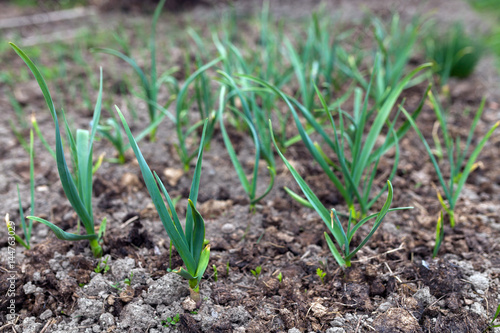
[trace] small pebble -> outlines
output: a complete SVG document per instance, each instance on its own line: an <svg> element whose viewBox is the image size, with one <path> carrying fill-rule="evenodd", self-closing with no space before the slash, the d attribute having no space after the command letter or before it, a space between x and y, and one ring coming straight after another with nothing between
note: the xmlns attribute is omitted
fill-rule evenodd
<svg viewBox="0 0 500 333"><path fill-rule="evenodd" d="M488 277L483 274L479 273L476 273L471 276L470 276L469 280L474 287L478 293L482 293L489 288L489 281Z"/></svg>
<svg viewBox="0 0 500 333"><path fill-rule="evenodd" d="M390 308L392 307L392 303L390 302L385 302L381 304L380 305L377 310L379 312L385 312Z"/></svg>
<svg viewBox="0 0 500 333"><path fill-rule="evenodd" d="M45 311L41 314L40 313L39 319L43 321L44 321L52 317L53 315L52 311L49 309L48 309Z"/></svg>
<svg viewBox="0 0 500 333"><path fill-rule="evenodd" d="M221 229L222 233L229 234L235 231L235 229L236 229L234 225L230 223L227 223L223 225Z"/></svg>
<svg viewBox="0 0 500 333"><path fill-rule="evenodd" d="M190 312L194 311L197 308L196 303L191 297L186 297L182 303L182 308L187 311Z"/></svg>

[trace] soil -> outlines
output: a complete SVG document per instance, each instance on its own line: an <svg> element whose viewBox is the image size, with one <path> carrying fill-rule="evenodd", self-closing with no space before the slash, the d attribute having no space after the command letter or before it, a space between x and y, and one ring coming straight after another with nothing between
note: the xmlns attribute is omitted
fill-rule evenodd
<svg viewBox="0 0 500 333"><path fill-rule="evenodd" d="M44 225L34 224L31 251L15 246L15 268L8 267L9 250L6 232L1 233L0 293L5 296L14 283L17 321L13 324L6 322L10 297L2 297L0 304L0 332L6 332L436 332L483 332L500 302L500 173L499 134L495 133L480 155L481 166L471 174L457 206L457 225L453 230L445 223L445 237L438 258L432 259L436 222L440 209L433 184L438 184L437 177L416 134L411 130L401 142L401 161L393 183L395 196L392 206L415 206L413 210L389 213L372 239L357 255L350 268L342 269L333 260L323 236L325 228L317 213L294 202L283 189L284 185L299 193L298 186L277 155L277 178L274 188L267 198L252 210L226 152L220 131L216 129L210 148L205 152L198 207L206 221L206 237L211 242L211 259L201 285L202 304L192 304L186 282L166 269L183 265L176 251L170 257L168 237L153 207L134 157L129 152L125 166L104 162L94 178L94 213L98 222L107 216L108 226L104 240L105 263L94 259L86 242L60 242ZM466 134L475 112L464 113L465 109L476 110L485 95L486 108L477 129L479 138L500 118L499 76L492 68L493 60L486 57L472 76L465 81L450 81L450 122L454 133ZM29 176L28 155L13 134L7 121L0 122L0 134L3 140L0 150L0 212L8 212L20 231L16 184L20 188L25 210L29 209ZM485 22L460 1L437 1L420 6L419 1L331 1L324 10L334 10L344 22L357 22L362 18L359 8L366 6L383 18L396 9L405 17L434 8L437 19L447 17L449 8L472 29L484 27ZM65 230L76 230L77 219L61 188L53 160L36 139L36 215L49 219ZM171 197L180 196L178 215L184 215L193 170L173 180L169 175L178 173L181 164L173 146L176 141L174 127L165 120L155 143L141 140L140 147L149 164L167 184ZM289 147L286 154L326 206L346 211L345 205L301 143ZM14 90L28 114L34 110L40 126L50 144L54 143L52 121L36 85L29 81L15 83ZM201 26L216 18L225 5L220 4L213 7L199 6L179 15L172 22L160 22L159 30L182 29L191 21ZM276 17L307 17L317 2L272 2L271 9ZM111 58L89 58L93 67L103 66L106 75L105 92L119 83L121 71ZM229 132L246 167L253 167L252 141L231 128ZM64 110L75 126L85 127L91 119L91 110L85 110L80 97ZM425 88L425 84L404 91L408 110L416 108ZM426 105L418 121L423 133L431 133L435 118L433 111ZM14 113L5 92L12 88L1 82L0 105L13 120ZM384 166L392 165L393 156L381 161L374 186L380 188L385 183ZM241 1L235 6L241 15L261 7L258 1ZM50 85L68 85L74 77L85 74L68 60L68 79ZM131 126L136 133L145 119L145 103L134 97L140 119ZM1 57L12 68L21 68L25 64L10 51ZM93 151L113 156L114 150L107 142L99 141ZM265 190L268 179L267 171L262 167L258 192ZM166 67L183 58L182 51L173 49ZM114 13L100 13L101 21L112 22L121 18ZM120 106L125 99L118 93L107 97ZM18 16L21 9L2 4L2 8ZM327 272L323 282L316 273L317 267ZM46 66L55 60L41 56L39 61ZM256 277L250 272L262 266L262 272ZM359 244L362 235L356 235L352 244ZM382 199L373 209L382 207ZM135 15L135 20L148 20ZM124 108L128 120L131 114Z"/></svg>

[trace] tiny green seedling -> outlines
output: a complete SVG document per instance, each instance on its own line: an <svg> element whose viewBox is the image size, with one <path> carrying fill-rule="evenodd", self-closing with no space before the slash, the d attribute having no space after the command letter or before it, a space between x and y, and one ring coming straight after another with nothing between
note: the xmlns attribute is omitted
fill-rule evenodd
<svg viewBox="0 0 500 333"><path fill-rule="evenodd" d="M110 256L98 261L98 263L95 269L94 268L95 273L102 273L104 274L108 272L110 268L111 267L107 264L109 257Z"/></svg>
<svg viewBox="0 0 500 333"><path fill-rule="evenodd" d="M125 285L130 287L132 278L133 278L133 272L131 272L129 276L123 280L123 282ZM120 291L123 289L118 286L120 286L120 282L118 281L110 286Z"/></svg>
<svg viewBox="0 0 500 333"><path fill-rule="evenodd" d="M213 264L212 268L213 266L214 275L213 273L214 281L217 282L218 280L218 273L217 268L215 264Z"/></svg>
<svg viewBox="0 0 500 333"><path fill-rule="evenodd" d="M181 315L177 314L173 317L169 317L165 320L162 320L161 323L164 327L169 327L170 325L175 326L180 320L180 316Z"/></svg>
<svg viewBox="0 0 500 333"><path fill-rule="evenodd" d="M133 276L133 272L131 272L128 278L125 278L124 283L126 285L130 286L131 284L131 283Z"/></svg>
<svg viewBox="0 0 500 333"><path fill-rule="evenodd" d="M119 291L120 291L123 289L119 287L120 282L115 282L117 283L111 284L111 287Z"/></svg>
<svg viewBox="0 0 500 333"><path fill-rule="evenodd" d="M437 222L436 231L436 239L432 257L434 258L437 257L439 250L440 247L444 238L444 234L443 217L443 212L441 209L440 214L440 215Z"/></svg>
<svg viewBox="0 0 500 333"><path fill-rule="evenodd" d="M256 270L251 270L252 275L256 278L257 281L260 275L262 270L262 266L258 266L254 269Z"/></svg>
<svg viewBox="0 0 500 333"><path fill-rule="evenodd" d="M498 305L497 309L490 323L489 323L487 328L483 331L483 333L494 328L496 328L500 327L500 324L494 324L495 320L499 317L500 313L500 305Z"/></svg>
<svg viewBox="0 0 500 333"><path fill-rule="evenodd" d="M325 285L325 281L324 278L326 277L327 273L322 270L322 269L318 267L316 271L317 276L319 277L323 285L324 283Z"/></svg>
<svg viewBox="0 0 500 333"><path fill-rule="evenodd" d="M229 277L230 268L230 265L229 260L226 265L226 273Z"/></svg>
<svg viewBox="0 0 500 333"><path fill-rule="evenodd" d="M283 276L282 273L283 272L279 272L277 276L279 282L282 283Z"/></svg>

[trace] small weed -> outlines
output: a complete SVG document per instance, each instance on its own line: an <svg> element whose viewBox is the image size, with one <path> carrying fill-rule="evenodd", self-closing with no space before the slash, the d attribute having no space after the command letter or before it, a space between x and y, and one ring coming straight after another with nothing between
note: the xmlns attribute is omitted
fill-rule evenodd
<svg viewBox="0 0 500 333"><path fill-rule="evenodd" d="M436 231L436 240L435 245L433 251L433 258L437 257L438 252L442 242L444 238L444 234L443 217L443 212L441 209L440 215L437 222Z"/></svg>
<svg viewBox="0 0 500 333"><path fill-rule="evenodd" d="M257 281L261 273L262 267L263 266L258 266L254 269L256 270L251 270L252 276L253 274L256 279Z"/></svg>
<svg viewBox="0 0 500 333"><path fill-rule="evenodd" d="M214 273L213 278L214 276L214 281L217 282L218 280L218 273L216 265L214 263L213 267Z"/></svg>
<svg viewBox="0 0 500 333"><path fill-rule="evenodd" d="M131 285L131 281L133 277L133 272L131 272L129 276L129 277L124 280L124 284L129 286Z"/></svg>
<svg viewBox="0 0 500 333"><path fill-rule="evenodd" d="M280 283L281 283L283 278L282 273L283 272L279 272L278 276L277 277Z"/></svg>
<svg viewBox="0 0 500 333"><path fill-rule="evenodd" d="M123 280L124 285L126 285L130 287L132 278L133 278L133 272L131 272L129 276ZM120 288L120 283L119 281L111 285L111 287L115 289L120 292L121 290L122 292L123 288Z"/></svg>
<svg viewBox="0 0 500 333"><path fill-rule="evenodd" d="M322 269L318 267L316 271L317 276L319 277L323 285L324 283L325 285L325 283L324 279L327 273L322 270Z"/></svg>
<svg viewBox="0 0 500 333"><path fill-rule="evenodd" d="M120 291L123 289L119 287L119 282L114 283L116 284L111 284L111 287L119 291Z"/></svg>
<svg viewBox="0 0 500 333"><path fill-rule="evenodd" d="M94 268L95 273L102 273L104 274L108 272L110 268L111 267L107 264L109 257L107 257L104 259L99 261L98 264L95 269Z"/></svg>
<svg viewBox="0 0 500 333"><path fill-rule="evenodd" d="M500 324L494 324L495 320L499 317L500 313L500 305L498 305L497 309L494 316L491 321L488 325L488 326L483 332L483 333L488 331L489 330L500 327Z"/></svg>
<svg viewBox="0 0 500 333"><path fill-rule="evenodd" d="M181 315L177 314L173 317L168 317L166 320L162 320L161 322L162 326L167 327L171 326L169 325L175 326L180 320L180 316Z"/></svg>

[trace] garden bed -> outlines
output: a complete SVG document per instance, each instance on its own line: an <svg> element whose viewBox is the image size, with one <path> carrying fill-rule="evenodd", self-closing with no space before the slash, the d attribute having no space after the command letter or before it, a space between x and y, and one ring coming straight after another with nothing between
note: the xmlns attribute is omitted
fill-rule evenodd
<svg viewBox="0 0 500 333"><path fill-rule="evenodd" d="M192 301L187 282L176 274L166 271L183 265L178 253L169 254L169 239L151 202L134 155L129 151L124 165L104 162L94 177L94 213L98 221L107 216L107 228L103 244L104 258L99 261L93 257L86 241L68 242L58 240L45 225L34 223L31 251L16 245L14 266L9 266L9 250L6 232L2 233L0 244L2 257L0 292L5 295L14 282L17 321L13 324L6 322L10 297L0 301L1 332L407 332L481 332L487 328L500 301L500 173L499 134L495 133L480 154L480 167L472 172L457 204L455 229L445 222L445 237L437 258L432 259L437 220L441 207L436 195L437 176L419 138L412 128L400 143L401 156L397 172L392 182L394 189L393 207L413 206L414 209L389 213L371 241L355 255L351 268L340 268L332 257L323 235L326 229L316 212L297 203L282 189L285 185L300 194L300 189L286 167L276 154L277 174L273 191L252 210L228 156L220 129L217 125L209 148L204 152L198 208L206 223L206 237L211 243L211 259L200 286L201 304ZM493 70L493 58L484 58L473 75L465 81L450 79L448 107L452 133L466 136L482 97L486 96L485 110L476 132L482 137L500 117L499 75ZM156 142L141 141L139 145L150 166L164 181L172 198L181 196L176 209L184 217L195 161L185 173L175 149L175 127L165 119L158 131ZM62 191L54 161L39 141L35 141L36 213L65 230L76 230L77 217ZM19 183L26 210L29 196L29 158L5 121L0 126L3 143L0 147L0 212L9 212L11 221L19 221L16 187ZM349 211L342 198L312 158L302 142L289 146L285 154L327 208ZM14 95L24 106L28 115L34 110L41 130L53 147L54 126L37 85L30 79L13 83ZM100 56L99 60L88 58L96 72L100 65L104 70L106 96L116 104L125 103L120 91L120 66L113 57ZM229 135L246 171L251 170L254 162L252 139L247 135L228 126ZM86 109L78 98L64 108L73 126L86 127L92 119L91 109ZM195 18L212 19L220 8L206 9L181 14L176 20L180 30ZM416 109L427 85L423 83L402 92L407 110ZM417 121L422 132L430 139L436 118L427 103ZM395 157L392 151L381 160L373 188L382 188ZM70 60L67 70L67 79L50 81L51 86L71 85L71 79L85 74ZM138 107L139 119L130 128L137 134L146 118L146 103L135 97L130 98ZM15 69L24 67L22 61L10 50L2 55L2 62ZM162 68L183 61L182 49L172 49ZM115 151L105 140L96 141L95 153L113 156ZM348 1L340 1L337 12L346 13L341 20L349 22L352 6ZM262 163L257 193L264 192L269 177ZM457 17L469 15L465 4L456 0ZM481 18L471 12L467 24L481 26ZM13 114L8 98L0 97L1 108ZM158 35L169 30L172 22L160 22ZM56 60L40 56L43 66L57 65ZM389 17L387 4L374 11L379 15ZM418 5L405 7L401 15L407 18ZM103 21L118 19L114 14L100 14ZM412 64L424 63L423 56L412 57ZM278 16L287 6L272 5ZM449 4L442 3L437 14L442 16ZM374 206L374 212L383 207L383 196ZM11 87L3 82L0 89L6 92ZM323 279L317 273L318 267L326 274ZM362 236L356 235L352 243L359 243ZM369 232L368 225L361 228L361 234ZM132 44L139 43L131 32ZM261 266L261 274L251 272ZM292 9L291 16L299 15Z"/></svg>

